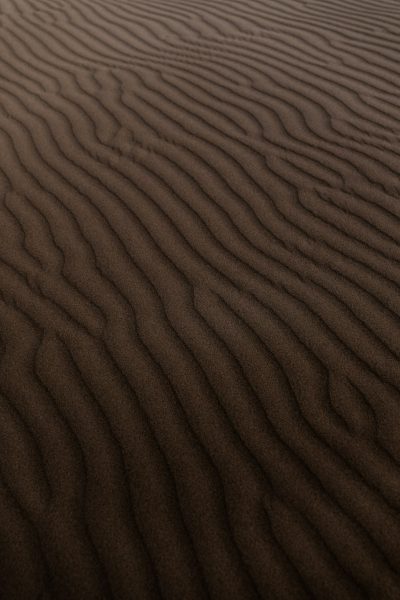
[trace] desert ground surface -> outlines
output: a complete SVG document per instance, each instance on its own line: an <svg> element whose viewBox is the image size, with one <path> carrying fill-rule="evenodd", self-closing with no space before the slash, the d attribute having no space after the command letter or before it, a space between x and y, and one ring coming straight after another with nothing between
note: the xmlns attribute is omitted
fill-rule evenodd
<svg viewBox="0 0 400 600"><path fill-rule="evenodd" d="M359 600L399 600L400 585L400 2L389 0L0 0L0 585L3 600Z"/></svg>

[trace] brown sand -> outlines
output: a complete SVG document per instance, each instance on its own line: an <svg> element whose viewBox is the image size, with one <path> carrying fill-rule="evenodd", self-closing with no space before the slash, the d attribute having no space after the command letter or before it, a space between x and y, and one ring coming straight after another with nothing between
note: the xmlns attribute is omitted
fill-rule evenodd
<svg viewBox="0 0 400 600"><path fill-rule="evenodd" d="M0 575L3 600L116 600L400 599L400 3L393 0L0 0Z"/></svg>

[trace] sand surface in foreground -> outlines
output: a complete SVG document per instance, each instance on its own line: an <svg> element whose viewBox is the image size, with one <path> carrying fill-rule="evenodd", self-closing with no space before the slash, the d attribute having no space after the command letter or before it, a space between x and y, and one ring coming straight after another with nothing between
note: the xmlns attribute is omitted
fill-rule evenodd
<svg viewBox="0 0 400 600"><path fill-rule="evenodd" d="M392 0L0 0L0 586L3 600L307 600L400 599L400 3Z"/></svg>

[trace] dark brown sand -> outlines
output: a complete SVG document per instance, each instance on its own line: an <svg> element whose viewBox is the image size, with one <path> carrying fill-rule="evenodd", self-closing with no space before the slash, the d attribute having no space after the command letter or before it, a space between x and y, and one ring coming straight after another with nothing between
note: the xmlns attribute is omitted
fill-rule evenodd
<svg viewBox="0 0 400 600"><path fill-rule="evenodd" d="M400 599L400 2L389 0L0 0L0 597L5 600L217 600Z"/></svg>

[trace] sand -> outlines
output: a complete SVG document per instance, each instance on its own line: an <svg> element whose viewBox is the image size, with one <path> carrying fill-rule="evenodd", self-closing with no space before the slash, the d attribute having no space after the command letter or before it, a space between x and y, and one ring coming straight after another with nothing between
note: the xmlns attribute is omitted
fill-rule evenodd
<svg viewBox="0 0 400 600"><path fill-rule="evenodd" d="M400 3L387 0L0 0L0 587L3 600L217 600L400 599Z"/></svg>

